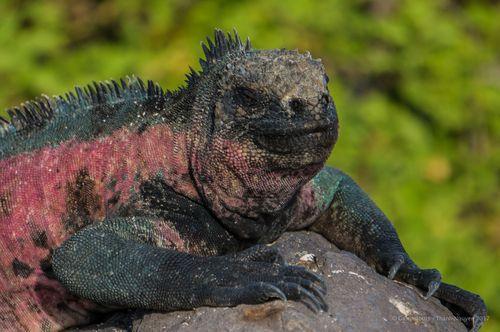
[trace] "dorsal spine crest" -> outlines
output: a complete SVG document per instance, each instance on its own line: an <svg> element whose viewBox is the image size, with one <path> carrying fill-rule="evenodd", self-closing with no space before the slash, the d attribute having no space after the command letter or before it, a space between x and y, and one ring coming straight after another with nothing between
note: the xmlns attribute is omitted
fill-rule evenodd
<svg viewBox="0 0 500 332"><path fill-rule="evenodd" d="M250 51L252 48L249 38L247 38L246 43L243 44L236 30L233 30L233 36L229 31L226 35L221 29L215 29L213 42L208 36L206 39L206 45L203 41L201 44L206 59L199 59L202 70L207 70L210 66L229 54L238 53L244 53Z"/></svg>
<svg viewBox="0 0 500 332"><path fill-rule="evenodd" d="M74 92L69 92L62 96L55 96L51 98L45 95L33 101L29 101L7 110L7 114L11 117L10 121L0 116L0 137L16 132L29 132L42 127L52 119L57 113L69 112L81 109L86 109L109 103L111 104L120 102L128 99L132 100L136 99L161 98L167 95L159 85L151 80L145 85L141 79L136 77L127 77L127 79L120 79L119 83L114 80L102 82L94 82L84 87L75 87Z"/></svg>

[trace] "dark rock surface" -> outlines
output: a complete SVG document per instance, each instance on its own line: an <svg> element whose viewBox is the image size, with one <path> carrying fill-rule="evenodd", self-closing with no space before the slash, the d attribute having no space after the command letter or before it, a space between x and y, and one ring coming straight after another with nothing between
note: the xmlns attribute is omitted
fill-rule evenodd
<svg viewBox="0 0 500 332"><path fill-rule="evenodd" d="M327 301L330 311L314 314L301 303L276 301L260 305L242 305L232 308L216 308L204 307L191 311L164 313L130 312L126 314L119 314L106 323L80 329L77 331L245 331L436 331L466 331L465 326L454 318L452 314L436 299L424 300L421 292L407 285L392 281L378 274L357 257L347 252L339 250L319 235L307 232L285 233L275 244L290 264L302 264L325 277L328 289ZM315 259L308 255L313 254Z"/></svg>

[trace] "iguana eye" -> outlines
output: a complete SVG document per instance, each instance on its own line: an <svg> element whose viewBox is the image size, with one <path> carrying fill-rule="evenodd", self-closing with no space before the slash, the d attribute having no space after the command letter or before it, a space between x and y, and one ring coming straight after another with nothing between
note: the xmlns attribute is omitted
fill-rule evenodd
<svg viewBox="0 0 500 332"><path fill-rule="evenodd" d="M251 89L244 87L239 87L235 89L234 88L234 92L233 97L236 103L240 104L242 106L251 108L257 106L258 102L259 102L258 93L255 91Z"/></svg>

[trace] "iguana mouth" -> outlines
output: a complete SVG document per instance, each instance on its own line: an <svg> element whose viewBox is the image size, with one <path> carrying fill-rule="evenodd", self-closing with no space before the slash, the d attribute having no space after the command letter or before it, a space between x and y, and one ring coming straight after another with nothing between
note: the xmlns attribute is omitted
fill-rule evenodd
<svg viewBox="0 0 500 332"><path fill-rule="evenodd" d="M272 123L264 122L256 125L252 127L256 132L261 134L270 136L274 135L279 136L291 136L300 135L330 131L335 129L335 124L329 121L325 121L322 123L316 122L306 123L302 123L299 125L289 125L287 124L283 125Z"/></svg>
<svg viewBox="0 0 500 332"><path fill-rule="evenodd" d="M283 154L290 153L294 153L304 151L311 151L319 148L330 149L335 141L337 134L336 125L328 123L314 126L311 125L298 128L289 127L285 128L276 127L272 128L260 128L256 130L254 142L260 147L270 152Z"/></svg>

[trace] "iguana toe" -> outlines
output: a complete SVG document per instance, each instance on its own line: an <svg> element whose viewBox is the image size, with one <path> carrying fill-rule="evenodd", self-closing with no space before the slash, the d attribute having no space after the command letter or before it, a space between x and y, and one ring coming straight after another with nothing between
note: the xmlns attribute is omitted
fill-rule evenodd
<svg viewBox="0 0 500 332"><path fill-rule="evenodd" d="M404 263L404 256L402 255L398 255L390 269L388 274L388 278L392 280L393 279L403 263Z"/></svg>
<svg viewBox="0 0 500 332"><path fill-rule="evenodd" d="M467 291L456 286L445 283L442 283L433 295L440 300L442 304L448 308L455 316L465 324L470 331L478 331L488 317L486 305L480 296L471 292Z"/></svg>
<svg viewBox="0 0 500 332"><path fill-rule="evenodd" d="M437 289L439 288L440 282L434 280L429 283L428 288L427 295L426 293L425 298L426 300L433 296Z"/></svg>
<svg viewBox="0 0 500 332"><path fill-rule="evenodd" d="M271 263L284 264L285 263L284 259L277 249L273 247L268 246L259 244L260 245L255 245L245 250L245 251L234 254L234 258L239 261L245 261L264 262Z"/></svg>
<svg viewBox="0 0 500 332"><path fill-rule="evenodd" d="M320 275L312 272L301 266L296 266L288 265L285 269L289 270L290 272L288 273L292 273L305 279L308 279L313 281L326 292L326 284L324 278Z"/></svg>
<svg viewBox="0 0 500 332"><path fill-rule="evenodd" d="M311 310L316 313L319 311L327 311L328 307L323 296L318 292L310 288L309 290L303 287L296 283L288 282L280 282L276 284L284 291L288 299L299 301L305 305Z"/></svg>

